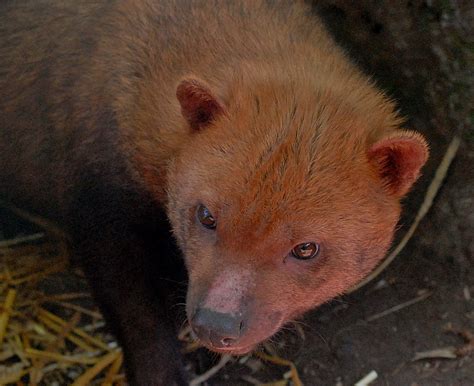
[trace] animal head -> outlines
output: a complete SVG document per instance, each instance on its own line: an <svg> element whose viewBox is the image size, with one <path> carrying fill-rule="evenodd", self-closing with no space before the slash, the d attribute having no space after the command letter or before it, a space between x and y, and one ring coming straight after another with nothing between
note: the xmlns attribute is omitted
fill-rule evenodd
<svg viewBox="0 0 474 386"><path fill-rule="evenodd" d="M189 133L188 142L168 166L168 213L174 233L183 252L189 275L187 315L194 332L208 348L218 352L245 353L279 330L285 323L352 287L377 265L389 248L400 213L400 201L418 177L428 155L426 142L418 133L397 129L400 121L393 112L393 106L380 95L362 96L359 104L328 90L317 90L283 80L265 81L237 81L224 92L216 90L197 77L186 77L179 82L176 93L185 126ZM371 109L375 107L370 115L364 109Z"/></svg>

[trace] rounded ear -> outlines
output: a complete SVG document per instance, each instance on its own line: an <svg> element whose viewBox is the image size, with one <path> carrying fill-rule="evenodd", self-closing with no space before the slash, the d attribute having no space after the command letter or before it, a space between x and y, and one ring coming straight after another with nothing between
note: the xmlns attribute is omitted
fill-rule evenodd
<svg viewBox="0 0 474 386"><path fill-rule="evenodd" d="M176 91L176 95L181 107L181 111L184 117L188 122L192 129L197 131L202 129L208 125L219 115L225 113L225 106L211 91L209 86L202 80L193 77L189 77L182 80L178 85Z"/></svg>
<svg viewBox="0 0 474 386"><path fill-rule="evenodd" d="M420 170L427 160L429 155L428 146L422 135L412 131L401 131L380 140L371 146L367 153L369 161L376 169L386 188L390 194L400 197L407 193L420 174Z"/></svg>

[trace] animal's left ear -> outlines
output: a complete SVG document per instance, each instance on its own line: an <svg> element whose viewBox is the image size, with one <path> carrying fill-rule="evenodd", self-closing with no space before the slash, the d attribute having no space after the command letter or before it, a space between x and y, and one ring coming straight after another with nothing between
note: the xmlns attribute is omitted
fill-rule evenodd
<svg viewBox="0 0 474 386"><path fill-rule="evenodd" d="M400 131L378 141L370 147L367 154L370 162L376 169L388 192L398 197L405 195L420 175L420 170L427 160L429 152L427 143L421 134L411 131Z"/></svg>
<svg viewBox="0 0 474 386"><path fill-rule="evenodd" d="M181 107L181 111L184 117L188 122L192 129L198 131L204 128L208 125L220 115L225 113L225 105L211 90L209 86L202 80L193 77L189 77L182 80L178 85L176 91L176 95Z"/></svg>

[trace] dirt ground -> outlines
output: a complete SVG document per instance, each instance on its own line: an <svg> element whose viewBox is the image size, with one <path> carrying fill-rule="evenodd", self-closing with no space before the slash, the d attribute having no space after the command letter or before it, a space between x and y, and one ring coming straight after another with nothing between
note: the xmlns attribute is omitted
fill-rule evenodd
<svg viewBox="0 0 474 386"><path fill-rule="evenodd" d="M402 112L408 118L407 127L419 130L428 138L431 146L431 157L422 179L404 203L405 213L400 225L399 238L406 231L423 199L425 191L451 139L456 135L461 136L462 144L431 210L406 247L389 268L372 283L350 295L342 297L308 314L299 325L278 335L272 345L277 353L295 364L305 386L351 386L374 369L379 377L371 385L407 385L411 386L440 385L474 385L474 353L452 359L436 358L412 361L417 353L453 346L457 348L465 347L466 342L456 331L474 331L474 112L473 108L474 6L471 0L415 0L411 1L365 0L313 0L314 9L322 15L329 28L355 61L391 96L398 101ZM249 385L242 376L262 382L279 380L286 367L267 365L250 359L245 363L235 361L229 364L206 384L211 385ZM190 367L202 373L219 360L201 350L187 357ZM25 231L24 225L12 230L11 225L5 237Z"/></svg>

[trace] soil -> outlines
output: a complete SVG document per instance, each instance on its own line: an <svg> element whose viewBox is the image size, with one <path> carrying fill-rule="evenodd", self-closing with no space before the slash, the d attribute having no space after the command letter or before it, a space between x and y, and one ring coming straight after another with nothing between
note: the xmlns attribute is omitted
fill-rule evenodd
<svg viewBox="0 0 474 386"><path fill-rule="evenodd" d="M308 314L298 326L281 333L271 345L277 353L295 364L305 385L333 386L352 385L374 369L379 376L371 385L446 385L461 386L474 385L474 353L452 359L428 359L413 361L416 353L453 346L459 348L467 343L456 331L474 331L474 112L473 108L474 6L471 0L379 1L314 0L313 5L350 56L398 103L407 120L407 127L420 131L428 138L431 148L431 158L420 181L404 203L405 213L400 223L399 238L406 231L423 199L425 191L453 135L461 136L462 144L432 208L404 250L381 276L355 293L339 298ZM264 364L251 359L246 363L232 362L209 381L208 385L247 385L242 376L250 376L262 382L279 380L288 368ZM201 350L187 357L190 367L202 372L218 360ZM27 230L25 224L15 225L16 229L4 225L4 238ZM417 303L403 307L406 302L417 298ZM399 311L391 309L401 304ZM380 313L387 310L393 310L385 315Z"/></svg>

